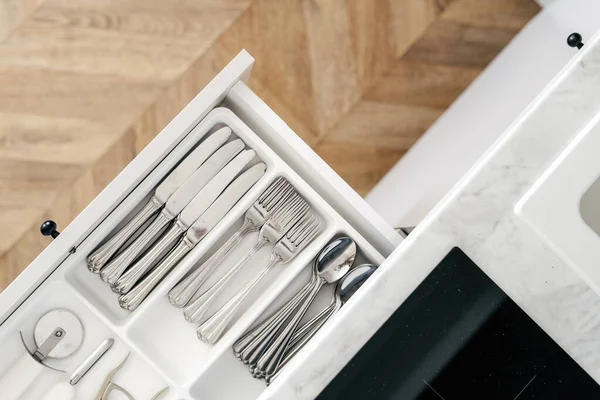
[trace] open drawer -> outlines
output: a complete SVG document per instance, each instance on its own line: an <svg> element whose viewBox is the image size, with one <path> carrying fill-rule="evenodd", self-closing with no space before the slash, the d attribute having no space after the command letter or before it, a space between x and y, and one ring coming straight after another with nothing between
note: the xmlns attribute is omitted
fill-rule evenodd
<svg viewBox="0 0 600 400"><path fill-rule="evenodd" d="M45 369L35 384L27 389L21 399L39 399L56 383L67 378L104 339L114 338L115 345L76 387L78 398L93 398L107 373L129 354L127 362L114 379L137 399L150 398L165 387L170 388L161 399L237 399L281 398L276 394L297 363L310 363L310 357L299 355L268 388L263 381L252 378L246 367L234 357L230 347L248 328L278 308L309 280L313 261L323 247L335 237L350 236L356 243L358 252L355 264L366 262L381 265L401 241L400 236L384 221L281 120L245 83L253 63L252 57L243 50L107 187L0 296L0 376L4 375L24 352L19 331L26 345L32 349L34 325L41 316L52 309L69 309L79 318L84 330L82 346L68 358L49 361L52 367L64 370L66 374ZM136 213L151 197L154 189L197 144L223 127L230 127L235 137L257 153L253 163L264 162L266 171L180 262L158 284L135 310L129 311L119 306L118 297L101 279L86 268L86 258ZM191 270L206 261L242 225L245 211L281 176L287 180L309 205L320 221L320 232L289 264L276 266L261 282L216 343L208 345L197 338L196 327L183 319L181 311L169 304L168 293ZM222 294L221 306L259 272L261 266L269 262L269 249L261 249ZM259 233L246 235L205 283L210 287L252 246ZM317 297L314 307L325 306L330 292ZM321 329L313 339L326 335L327 329ZM335 315L327 325L339 323Z"/></svg>

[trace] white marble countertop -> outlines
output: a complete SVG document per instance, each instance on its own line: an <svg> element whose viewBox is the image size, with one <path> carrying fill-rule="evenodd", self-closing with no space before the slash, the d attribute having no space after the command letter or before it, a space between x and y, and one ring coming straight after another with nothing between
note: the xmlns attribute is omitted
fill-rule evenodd
<svg viewBox="0 0 600 400"><path fill-rule="evenodd" d="M600 110L600 41L598 37L588 41L574 59L460 182L411 234L336 317L336 323L328 324L267 391L262 398L279 399L313 399L342 368L454 246L458 246L558 343L572 357L595 379L600 383L600 298L515 212L515 206L573 138Z"/></svg>

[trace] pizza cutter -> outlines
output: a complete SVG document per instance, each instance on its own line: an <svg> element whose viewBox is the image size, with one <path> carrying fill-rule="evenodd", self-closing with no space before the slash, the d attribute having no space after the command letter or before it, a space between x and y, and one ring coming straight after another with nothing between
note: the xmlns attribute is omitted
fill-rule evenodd
<svg viewBox="0 0 600 400"><path fill-rule="evenodd" d="M48 358L61 359L69 357L78 350L83 340L84 330L79 318L70 311L63 309L55 309L44 314L36 323L33 336L37 348L31 353L25 352L3 376L0 380L0 399L5 400L16 400L31 386L46 367L54 369L42 363Z"/></svg>

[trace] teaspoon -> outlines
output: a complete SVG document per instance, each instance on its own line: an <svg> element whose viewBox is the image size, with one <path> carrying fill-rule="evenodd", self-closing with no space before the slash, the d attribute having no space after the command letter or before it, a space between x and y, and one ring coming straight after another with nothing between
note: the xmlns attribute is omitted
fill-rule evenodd
<svg viewBox="0 0 600 400"><path fill-rule="evenodd" d="M289 344L282 361L274 374L266 378L267 384L269 384L275 380L281 371L287 364L304 346L316 333L349 299L376 270L377 266L370 264L362 264L350 270L337 284L330 304L318 314L296 331Z"/></svg>

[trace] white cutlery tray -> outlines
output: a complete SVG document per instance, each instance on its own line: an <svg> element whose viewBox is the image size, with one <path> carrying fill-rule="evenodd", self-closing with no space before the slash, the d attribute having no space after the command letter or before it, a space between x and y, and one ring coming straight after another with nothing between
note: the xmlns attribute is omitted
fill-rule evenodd
<svg viewBox="0 0 600 400"><path fill-rule="evenodd" d="M56 380L67 380L73 370L105 338L114 337L117 343L77 386L78 399L93 398L106 374L131 352L128 362L115 379L137 399L148 399L165 386L171 389L164 399L260 399L267 388L264 381L253 379L244 365L234 357L230 345L254 323L261 320L291 297L309 278L313 260L320 250L334 237L349 236L356 241L359 251L355 265L365 262L380 265L401 239L261 101L243 82L253 61L246 52L242 52L157 137L30 266L0 297L0 375L4 373L23 351L18 331L30 339L33 325L42 314L54 308L66 308L75 312L84 323L85 337L82 348L72 357L59 361L51 360L52 366L66 370L68 375L48 371L22 399L38 399ZM233 133L258 153L254 163L261 161L267 165L267 172L198 245L187 255L133 313L119 308L116 294L95 274L88 271L84 259L144 203L156 186L193 146L206 136L224 125L231 127ZM185 321L181 310L170 305L166 296L169 290L194 267L206 260L241 225L244 213L269 184L279 176L285 177L310 204L324 221L322 233L289 264L277 266L252 293L222 338L214 346L203 343L196 337L196 326ZM212 313L267 263L271 248L262 248L242 270L214 305ZM256 240L257 234L247 236L225 260L202 288L201 293L227 271ZM322 293L311 310L311 314L329 301L330 293ZM336 324L335 316L328 324ZM286 379L284 374L275 382Z"/></svg>

